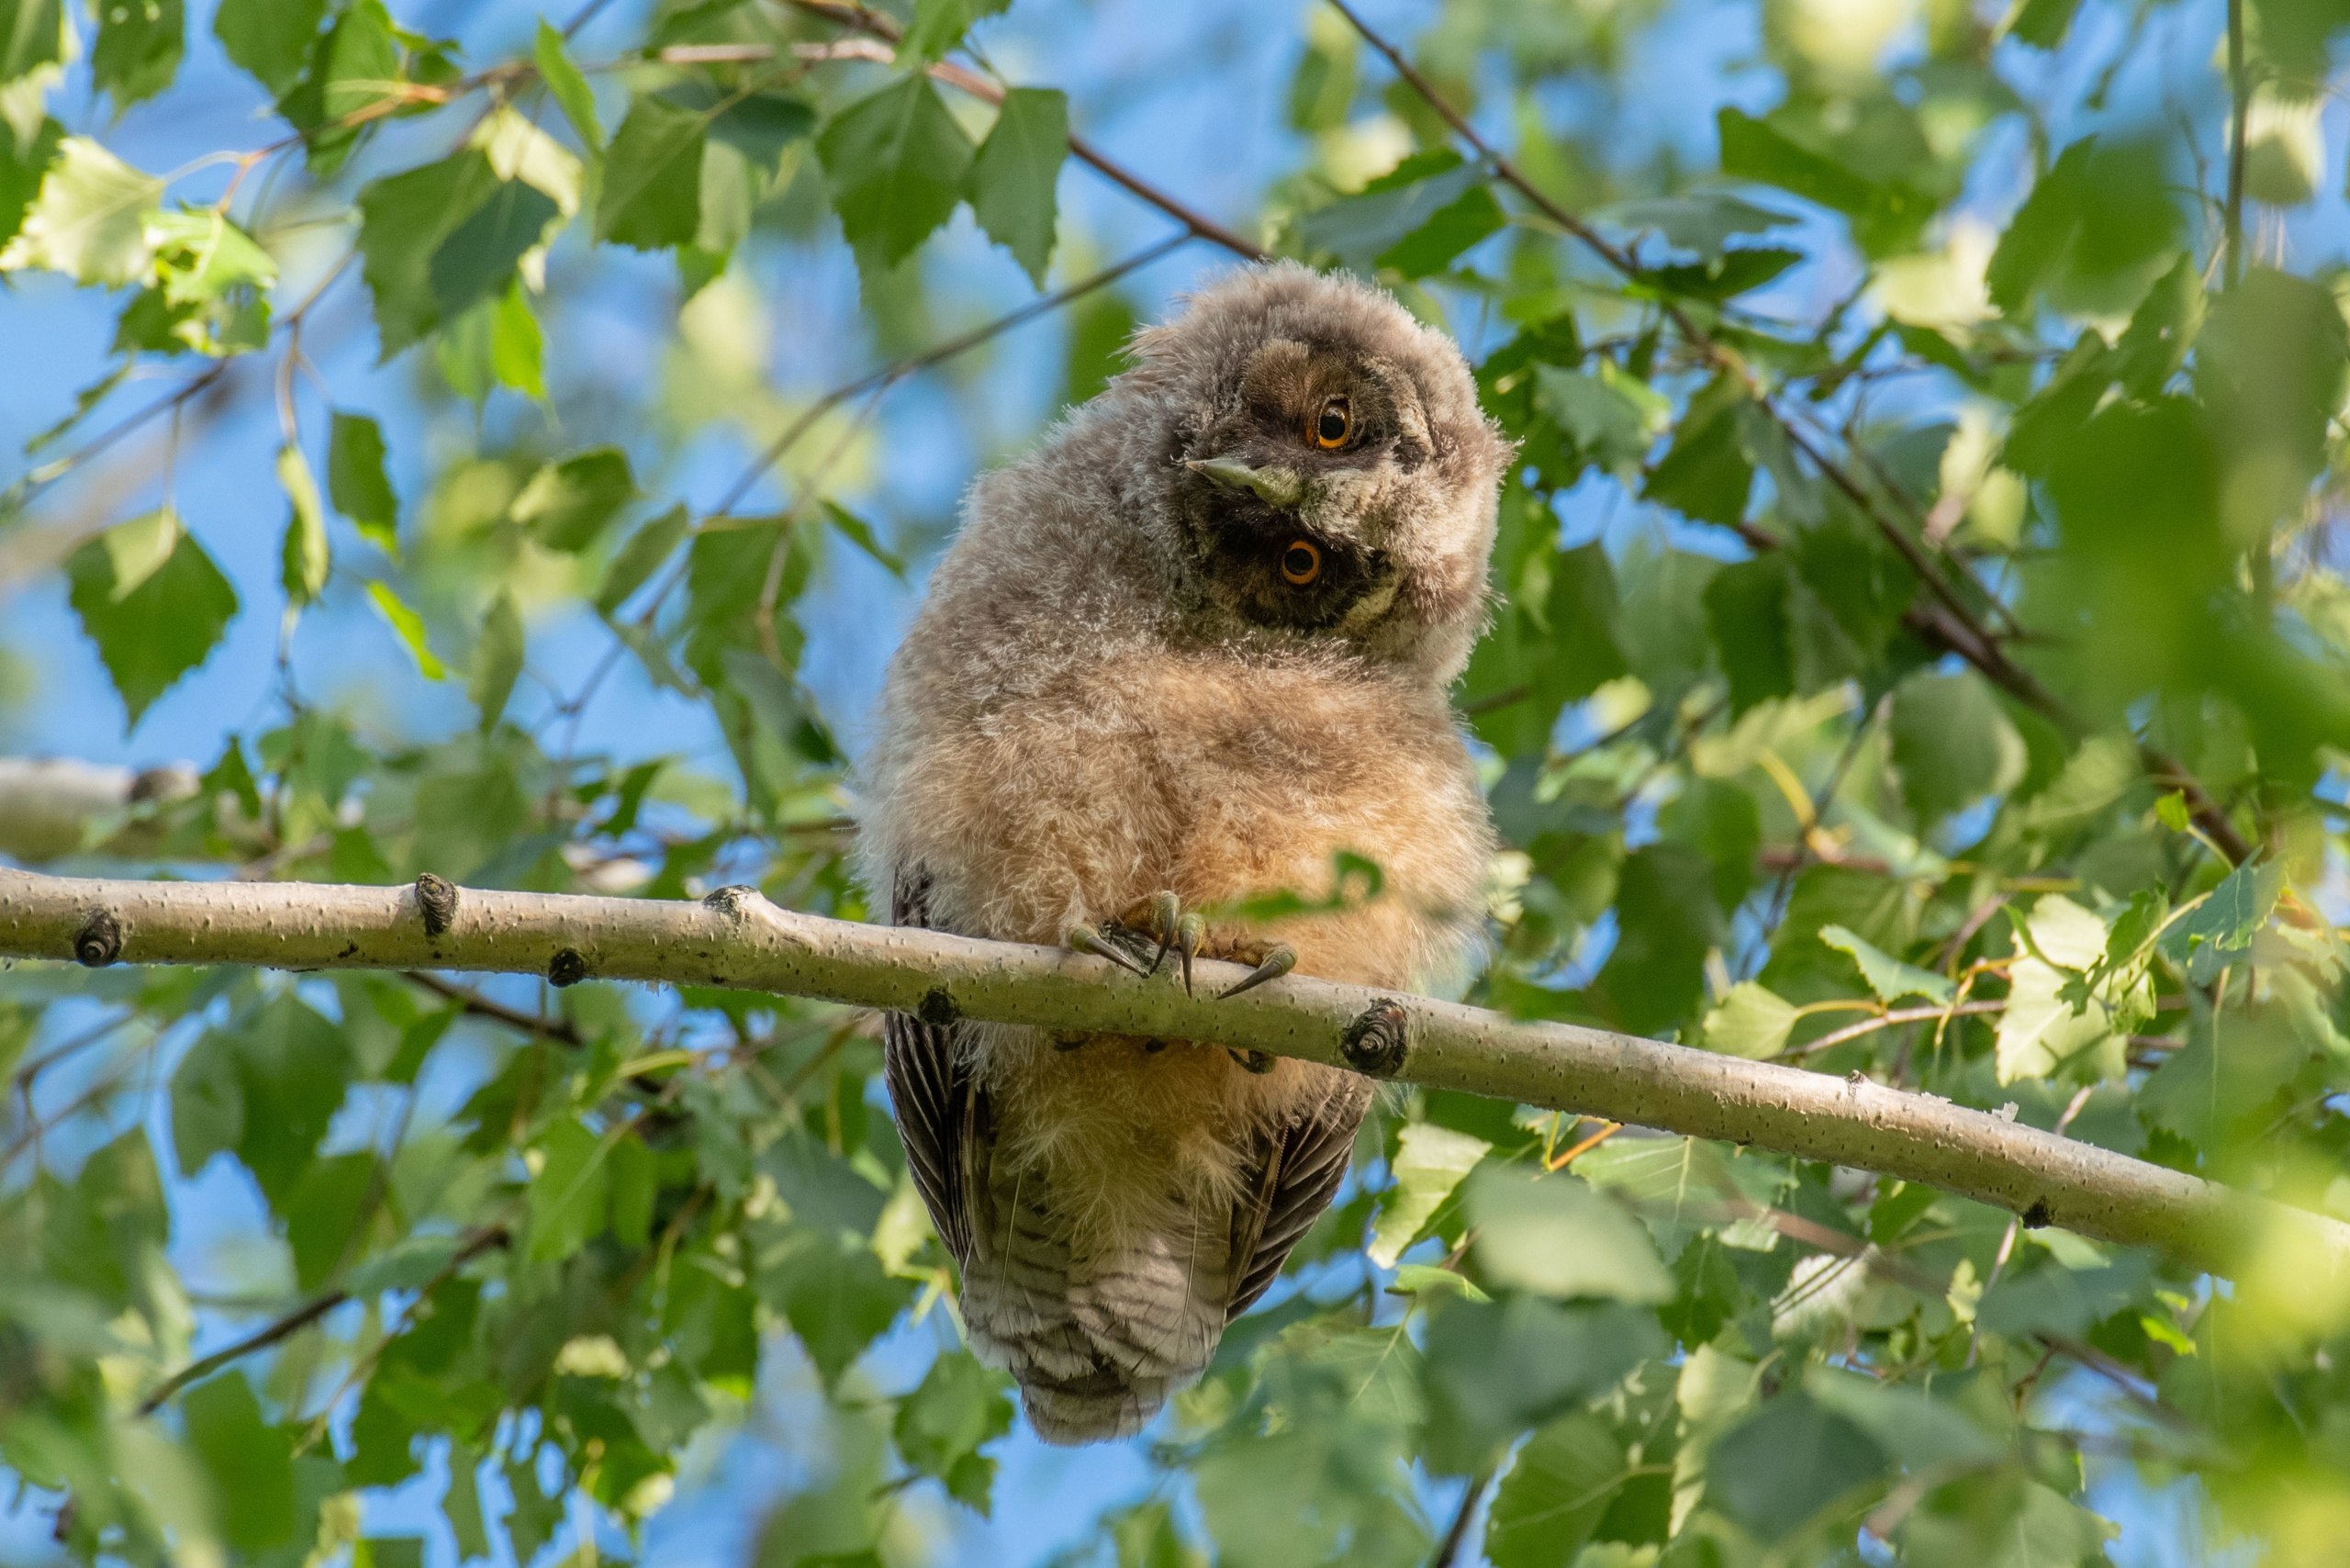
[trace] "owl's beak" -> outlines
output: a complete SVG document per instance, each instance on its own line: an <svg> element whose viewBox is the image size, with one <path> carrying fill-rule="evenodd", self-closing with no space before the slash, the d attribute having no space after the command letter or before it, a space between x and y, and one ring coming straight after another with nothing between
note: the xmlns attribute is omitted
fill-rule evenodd
<svg viewBox="0 0 2350 1568"><path fill-rule="evenodd" d="M1299 476L1288 468L1273 467L1253 468L1234 459L1219 457L1187 461L1186 466L1222 484L1251 492L1271 506L1292 509L1304 499L1304 487Z"/></svg>

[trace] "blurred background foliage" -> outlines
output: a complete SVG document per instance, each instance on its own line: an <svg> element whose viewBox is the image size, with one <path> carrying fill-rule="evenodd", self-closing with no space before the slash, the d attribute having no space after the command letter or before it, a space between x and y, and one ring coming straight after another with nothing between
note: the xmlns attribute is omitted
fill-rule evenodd
<svg viewBox="0 0 2350 1568"><path fill-rule="evenodd" d="M2342 570L2345 223L2331 0L1438 0L1339 8L666 0L555 15L421 0L0 0L0 417L18 443L0 472L0 743L78 762L0 761L0 852L58 871L469 884L677 898L746 880L792 908L864 918L844 865L869 699L963 484L1113 374L1124 338L1191 280L1259 249L1374 276L1461 342L1522 457L1502 497L1493 624L1458 692L1502 834L1479 1003L1897 1083L2350 1218L2342 960L2350 602ZM960 1349L949 1276L890 1128L872 1018L759 994L509 981L19 966L1 976L0 1551L20 1562L935 1563L1672 1565L2341 1562L2350 1538L2350 1309L2281 1256L2225 1282L1867 1173L1417 1090L1382 1100L1340 1201L1196 1388L1133 1444L1067 1456L1017 1428L1005 1383Z"/></svg>

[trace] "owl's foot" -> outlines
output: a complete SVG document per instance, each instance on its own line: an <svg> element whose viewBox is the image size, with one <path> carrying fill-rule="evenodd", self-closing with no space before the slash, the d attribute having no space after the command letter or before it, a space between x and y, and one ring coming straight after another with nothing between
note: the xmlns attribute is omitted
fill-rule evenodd
<svg viewBox="0 0 2350 1568"><path fill-rule="evenodd" d="M1205 921L1202 913L1183 911L1177 893L1163 890L1132 907L1100 933L1082 925L1071 931L1070 946L1081 951L1096 951L1147 977L1157 973L1171 952L1178 957L1187 995L1193 991L1193 959L1204 950ZM1252 973L1220 995L1226 999L1292 971L1298 959L1294 949L1286 944L1269 944L1246 939L1208 951L1208 956L1253 964ZM1158 944L1147 970L1128 956L1133 947L1119 947L1127 937ZM1097 944L1097 947L1080 946L1080 933Z"/></svg>
<svg viewBox="0 0 2350 1568"><path fill-rule="evenodd" d="M1158 943L1147 974L1156 975L1171 952L1177 955L1187 995L1192 991L1192 964L1201 948L1205 930L1204 917L1198 912L1184 913L1177 893L1165 890L1129 909L1115 924Z"/></svg>

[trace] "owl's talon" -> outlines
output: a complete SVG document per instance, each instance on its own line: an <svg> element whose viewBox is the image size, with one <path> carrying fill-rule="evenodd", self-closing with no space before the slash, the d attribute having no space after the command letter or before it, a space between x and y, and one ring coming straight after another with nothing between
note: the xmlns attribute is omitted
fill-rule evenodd
<svg viewBox="0 0 2350 1568"><path fill-rule="evenodd" d="M1147 978L1147 972L1136 962L1107 940L1091 925L1080 923L1070 927L1066 938L1066 946L1074 951L1107 959L1140 977Z"/></svg>
<svg viewBox="0 0 2350 1568"><path fill-rule="evenodd" d="M1179 956L1182 979L1187 996L1193 994L1193 960L1200 949L1204 935L1205 924L1204 917L1196 912L1183 915L1177 924L1174 946Z"/></svg>
<svg viewBox="0 0 2350 1568"><path fill-rule="evenodd" d="M1250 974L1221 994L1220 999L1227 999L1287 974L1296 966L1297 956L1293 948L1284 943L1271 947Z"/></svg>
<svg viewBox="0 0 2350 1568"><path fill-rule="evenodd" d="M1149 919L1152 931L1160 938L1148 972L1152 977L1157 974L1175 944L1181 922L1181 904L1177 895L1171 891L1160 891L1150 902Z"/></svg>
<svg viewBox="0 0 2350 1568"><path fill-rule="evenodd" d="M1262 1075L1272 1071L1277 1059L1268 1053L1247 1048L1226 1047L1227 1053L1236 1063L1252 1074Z"/></svg>

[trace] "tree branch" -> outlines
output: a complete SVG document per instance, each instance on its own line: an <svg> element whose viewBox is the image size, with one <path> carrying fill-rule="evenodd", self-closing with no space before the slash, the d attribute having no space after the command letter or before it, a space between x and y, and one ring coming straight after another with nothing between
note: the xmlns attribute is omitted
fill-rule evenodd
<svg viewBox="0 0 2350 1568"><path fill-rule="evenodd" d="M348 1291L337 1288L322 1294L244 1338L200 1359L167 1376L140 1402L138 1415L150 1416L185 1387L248 1355L279 1342L323 1316L350 1299ZM509 1236L504 1226L491 1226L471 1235L423 1291L428 1294L433 1286L479 1253L507 1243Z"/></svg>
<svg viewBox="0 0 2350 1568"><path fill-rule="evenodd" d="M1750 395L1828 481L1875 525L1942 604L1915 604L1905 615L1906 622L1931 642L1956 653L1991 681L2070 734L2078 732L2078 722L2057 698L2011 660L1934 563L1925 548L1883 510L1859 482L1779 409L1746 363L1707 332L1668 295L1657 302L1680 334L1712 364L1738 377ZM1497 176L1628 281L1639 282L1645 274L1635 254L1615 244L1540 189L1468 121L1395 46L1366 23L1345 0L1329 0L1358 34L1490 165ZM2150 750L2144 754L2145 765L2184 793L2194 819L2232 860L2241 865L2253 847L2197 780L2174 760ZM2236 70L2237 155L2232 165L2230 265L2240 250L2241 156L2245 100L2241 69ZM2241 65L2241 0L2229 0L2233 59ZM1758 530L1740 527L1741 536L1757 548L1775 548L1778 542Z"/></svg>
<svg viewBox="0 0 2350 1568"><path fill-rule="evenodd" d="M76 880L0 869L0 957L110 963L238 963L282 969L432 969L543 974L559 986L588 978L743 988L911 1013L935 1023L968 1018L1076 1031L1203 1041L1321 1062L1364 1073L1776 1150L1923 1182L2097 1238L2158 1249L2196 1269L2229 1274L2273 1238L2327 1272L2350 1269L2350 1226L1924 1095L1573 1025L1514 1020L1475 1008L1294 975L1226 1001L1214 994L1244 975L1241 967L1203 961L1196 997L1168 976L1144 980L1105 961L1058 949L834 921L778 909L750 889L722 889L699 903L460 890L452 911L436 890L432 933L414 887Z"/></svg>

